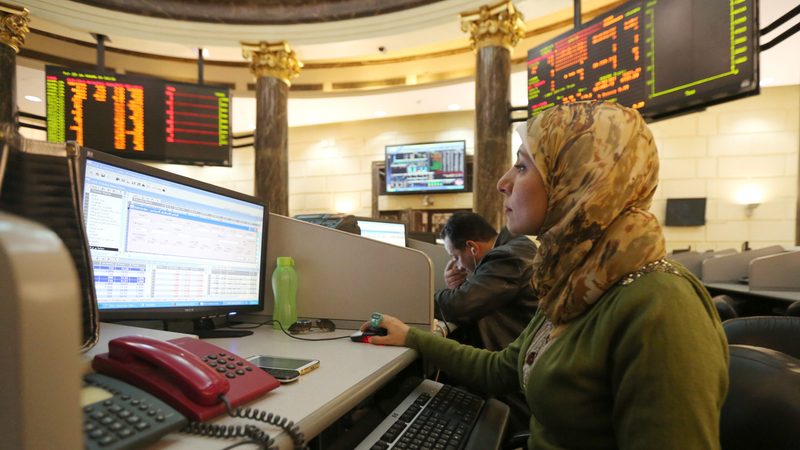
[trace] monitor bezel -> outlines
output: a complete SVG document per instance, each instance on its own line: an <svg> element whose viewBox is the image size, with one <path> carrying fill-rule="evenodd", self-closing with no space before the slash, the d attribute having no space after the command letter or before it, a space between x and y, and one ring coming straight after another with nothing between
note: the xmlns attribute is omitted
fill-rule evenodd
<svg viewBox="0 0 800 450"><path fill-rule="evenodd" d="M82 147L80 151L80 181L79 185L80 201L79 210L83 216L83 203L86 163L89 159L113 166L184 185L192 188L196 188L220 195L258 205L263 207L263 237L261 241L261 279L259 285L258 304L252 305L198 306L189 307L98 309L100 320L107 321L136 320L187 320L210 317L219 317L234 313L239 313L263 311L267 294L266 290L267 244L269 232L269 204L255 197L167 171L132 160L120 157L98 150Z"/></svg>
<svg viewBox="0 0 800 450"><path fill-rule="evenodd" d="M467 171L467 153L466 140L459 140L446 140L438 141L420 142L397 144L388 144L384 146L384 161L386 173L384 174L383 185L383 189L386 195L416 195L439 194L457 194L470 192L468 188ZM463 176L463 182L462 189L457 190L453 189L442 189L420 190L397 192L393 192L389 190L389 163L388 159L389 155L388 149L391 147L397 147L421 145L440 144L446 144L448 143L461 143L463 151L463 166L462 170Z"/></svg>
<svg viewBox="0 0 800 450"><path fill-rule="evenodd" d="M381 223L399 224L403 225L404 229L404 247L408 247L408 224L402 221L378 218L359 216L355 216L356 221L360 228L360 221L376 222ZM385 242L374 239L373 240L384 243L388 245L395 245ZM362 236L366 238L366 236Z"/></svg>

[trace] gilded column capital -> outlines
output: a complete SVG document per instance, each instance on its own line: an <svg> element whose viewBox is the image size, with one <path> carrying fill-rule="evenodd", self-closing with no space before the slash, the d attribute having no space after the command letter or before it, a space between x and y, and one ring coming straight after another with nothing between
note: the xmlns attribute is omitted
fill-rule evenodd
<svg viewBox="0 0 800 450"><path fill-rule="evenodd" d="M28 9L18 6L0 2L0 43L7 45L18 53L25 39L26 34L29 32L28 23L30 22Z"/></svg>
<svg viewBox="0 0 800 450"><path fill-rule="evenodd" d="M289 86L291 85L290 80L299 76L300 70L304 64L298 60L295 53L286 42L269 43L264 41L255 43L251 42L242 42L242 53L244 58L250 61L250 70L256 78L266 76L278 78Z"/></svg>
<svg viewBox="0 0 800 450"><path fill-rule="evenodd" d="M511 50L524 35L525 24L522 13L518 11L510 0L505 0L493 5L484 5L476 10L460 13L462 31L470 33L470 40L473 48L478 49L489 46L501 46Z"/></svg>

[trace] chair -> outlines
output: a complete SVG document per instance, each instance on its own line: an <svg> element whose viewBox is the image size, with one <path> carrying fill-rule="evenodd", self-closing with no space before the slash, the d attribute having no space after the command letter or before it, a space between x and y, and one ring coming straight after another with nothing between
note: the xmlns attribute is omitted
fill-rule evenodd
<svg viewBox="0 0 800 450"><path fill-rule="evenodd" d="M724 322L723 327L729 344L756 346L776 350L795 358L800 358L800 317L772 316L755 316L730 319Z"/></svg>
<svg viewBox="0 0 800 450"><path fill-rule="evenodd" d="M797 449L800 445L800 360L771 349L741 345L730 345L729 391L721 412L720 431L721 450L782 450Z"/></svg>
<svg viewBox="0 0 800 450"><path fill-rule="evenodd" d="M738 317L738 313L736 311L733 306L734 300L730 296L722 294L724 295L718 295L713 297L712 300L722 321Z"/></svg>

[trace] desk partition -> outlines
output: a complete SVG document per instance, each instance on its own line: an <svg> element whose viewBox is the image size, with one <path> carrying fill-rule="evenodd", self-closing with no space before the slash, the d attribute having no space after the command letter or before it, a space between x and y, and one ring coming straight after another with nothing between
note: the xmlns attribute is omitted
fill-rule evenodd
<svg viewBox="0 0 800 450"><path fill-rule="evenodd" d="M784 252L784 247L777 245L759 249L751 250L745 252L706 259L702 263L701 278L704 283L715 283L736 282L744 277L749 276L749 265L750 261L758 257L767 256Z"/></svg>
<svg viewBox="0 0 800 450"><path fill-rule="evenodd" d="M707 259L727 255L736 254L736 249L724 249L726 250L702 252L691 251L678 253L667 255L668 259L678 262L685 267L697 277L701 279L702 273L702 263Z"/></svg>
<svg viewBox="0 0 800 450"><path fill-rule="evenodd" d="M433 270L434 286L434 291L438 291L447 288L444 279L444 270L450 258L443 245L434 244L412 239L407 239L408 247L424 252L431 260Z"/></svg>
<svg viewBox="0 0 800 450"><path fill-rule="evenodd" d="M749 272L749 290L800 291L800 251L793 251L756 258L750 261Z"/></svg>
<svg viewBox="0 0 800 450"><path fill-rule="evenodd" d="M271 276L278 256L290 256L294 258L298 281L297 305L298 317L331 319L341 327L353 327L367 320L372 312L376 311L396 316L410 325L425 329L433 329L433 266L430 258L422 251L393 245L334 229L270 213L268 243L268 261L265 285L268 294L263 315L272 315L274 302L271 286Z"/></svg>

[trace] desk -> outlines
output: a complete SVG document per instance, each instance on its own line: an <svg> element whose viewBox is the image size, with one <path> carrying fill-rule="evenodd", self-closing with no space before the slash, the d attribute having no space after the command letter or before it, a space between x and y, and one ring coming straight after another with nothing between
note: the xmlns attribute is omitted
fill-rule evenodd
<svg viewBox="0 0 800 450"><path fill-rule="evenodd" d="M303 376L296 382L283 385L267 394L262 398L244 406L252 407L277 414L295 422L309 441L350 410L390 381L396 374L409 365L418 357L416 351L403 347L385 347L353 342L348 339L330 341L310 342L293 339L280 332L265 326L254 330L254 334L243 338L215 339L208 341L245 358L257 354L320 359L320 367ZM117 337L138 334L166 340L187 335L112 324L100 323L100 342L86 354L87 358L107 351L107 342ZM172 433L150 448L155 449L217 450L237 441L231 439L225 440L190 435L182 433ZM212 423L225 424L255 423L275 438L280 449L292 449L291 441L279 428L256 422L221 416ZM331 333L312 333L302 336L312 338L349 336L353 330L338 330ZM242 450L256 446L241 446Z"/></svg>
<svg viewBox="0 0 800 450"><path fill-rule="evenodd" d="M736 283L703 283L710 290L720 291L724 293L738 294L768 299L773 300L777 300L791 303L796 301L800 301L800 292L796 291L758 290L750 290L749 286Z"/></svg>

